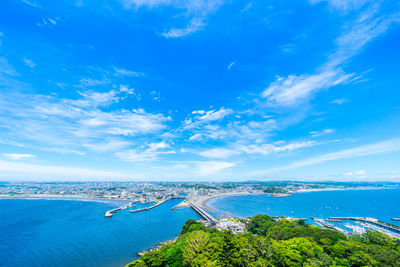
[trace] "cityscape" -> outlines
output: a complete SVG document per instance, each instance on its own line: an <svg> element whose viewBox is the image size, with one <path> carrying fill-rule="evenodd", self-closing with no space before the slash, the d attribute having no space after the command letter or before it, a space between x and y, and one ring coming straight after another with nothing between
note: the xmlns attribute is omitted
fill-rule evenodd
<svg viewBox="0 0 400 267"><path fill-rule="evenodd" d="M301 267L400 267L400 0L304 0L288 1L266 0L0 0L0 267Z"/></svg>

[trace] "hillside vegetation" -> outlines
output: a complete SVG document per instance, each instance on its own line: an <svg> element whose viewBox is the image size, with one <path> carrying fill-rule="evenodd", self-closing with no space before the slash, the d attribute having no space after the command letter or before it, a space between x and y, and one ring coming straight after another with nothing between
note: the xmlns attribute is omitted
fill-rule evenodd
<svg viewBox="0 0 400 267"><path fill-rule="evenodd" d="M221 231L211 228L207 228L202 224L190 219L184 225L176 242L165 245L158 250L147 253L140 259L127 265L131 267L158 266L287 266L400 266L400 240L389 237L381 233L373 231L368 231L361 236L353 236L349 238L336 231L328 229L323 229L308 224L303 221L289 221L285 219L276 222L266 215L256 215L248 220L248 233L242 234L234 234L229 231Z"/></svg>

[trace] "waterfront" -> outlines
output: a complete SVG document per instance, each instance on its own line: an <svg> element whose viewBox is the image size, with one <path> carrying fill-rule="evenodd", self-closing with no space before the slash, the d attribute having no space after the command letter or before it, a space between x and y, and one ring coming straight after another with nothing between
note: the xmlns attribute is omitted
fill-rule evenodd
<svg viewBox="0 0 400 267"><path fill-rule="evenodd" d="M307 218L307 223L313 223L310 217L326 218L334 216L345 216L343 217L360 216L373 217L393 224L400 225L400 221L392 221L391 218L395 218L400 216L400 189L382 189L378 190L359 190L325 191L297 193L288 197L277 197L258 195L230 196L209 199L205 204L207 207L211 208L210 213L214 216L220 217L230 215L238 217L247 217L262 213L272 216L282 216L302 218Z"/></svg>
<svg viewBox="0 0 400 267"><path fill-rule="evenodd" d="M158 243L176 237L187 219L201 219L191 208L171 210L182 199L172 199L150 210L130 214L129 209L119 211L111 218L104 218L104 212L128 203L119 201L65 200L25 199L1 199L0 204L2 220L0 222L0 256L3 260L2 266L121 266L137 258L136 253L153 247ZM250 195L213 198L204 203L214 209L210 214L217 217L229 214L239 217L246 217L258 214L265 214L276 216L306 217L308 223L314 223L309 217L327 218L333 216L365 216L374 217L400 226L400 222L390 220L400 216L400 189L395 189L379 190L359 190L308 192L280 198L262 195ZM145 204L135 203L137 209L153 204Z"/></svg>

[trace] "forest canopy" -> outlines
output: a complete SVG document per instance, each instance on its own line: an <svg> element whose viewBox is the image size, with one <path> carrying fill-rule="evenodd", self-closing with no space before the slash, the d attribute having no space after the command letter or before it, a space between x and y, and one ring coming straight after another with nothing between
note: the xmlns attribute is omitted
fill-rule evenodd
<svg viewBox="0 0 400 267"><path fill-rule="evenodd" d="M302 220L294 221L283 220L276 221L266 215L257 215L247 219L247 233L241 234L235 234L230 231L219 231L213 228L208 228L195 220L188 220L184 225L179 236L175 242L164 245L158 250L146 253L142 258L127 265L128 267L161 266L275 266L400 266L400 239L395 239L376 231L368 231L362 235L347 237L336 230L324 229L306 223Z"/></svg>

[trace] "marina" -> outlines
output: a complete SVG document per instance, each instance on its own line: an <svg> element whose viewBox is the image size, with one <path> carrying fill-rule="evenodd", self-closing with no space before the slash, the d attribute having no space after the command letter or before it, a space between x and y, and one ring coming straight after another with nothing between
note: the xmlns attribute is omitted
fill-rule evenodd
<svg viewBox="0 0 400 267"><path fill-rule="evenodd" d="M400 238L400 234L399 227L394 225L389 224L378 220L379 219L368 217L330 217L327 219L323 219L312 217L312 218L319 226L339 231L347 236L356 235L360 235L364 233L368 230L378 231L389 236L396 238Z"/></svg>

